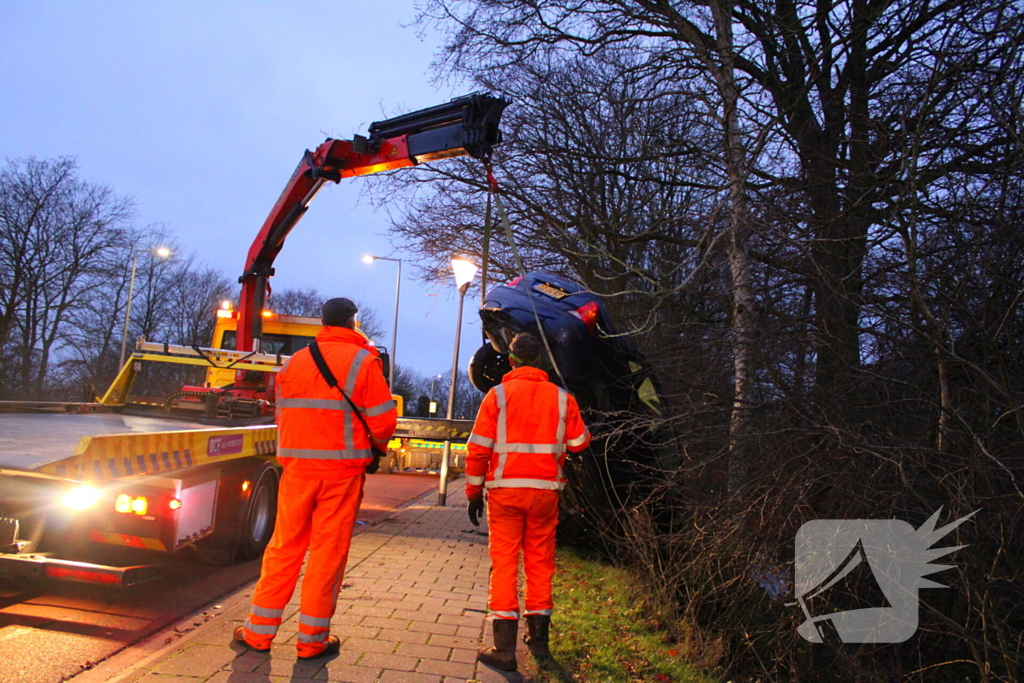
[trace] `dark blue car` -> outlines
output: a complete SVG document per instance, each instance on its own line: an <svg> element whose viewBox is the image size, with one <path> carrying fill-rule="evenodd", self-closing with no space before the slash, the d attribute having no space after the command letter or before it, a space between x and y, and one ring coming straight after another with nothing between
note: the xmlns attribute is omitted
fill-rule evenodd
<svg viewBox="0 0 1024 683"><path fill-rule="evenodd" d="M492 387L511 369L507 357L509 343L517 333L525 331L537 334L542 327L550 348L542 364L551 380L567 388L577 399L594 439L586 457L569 457L565 470L571 485L562 493L561 504L564 514L558 530L576 539L601 537L598 530L610 528L618 518L618 512L647 497L661 483L674 476L679 464L678 448L663 413L658 384L649 364L629 338L620 333L600 298L577 283L549 273L532 272L489 290L480 313L486 340L473 356L469 372L472 383L483 392Z"/></svg>
<svg viewBox="0 0 1024 683"><path fill-rule="evenodd" d="M577 283L559 276L542 272L531 272L488 291L483 306L479 312L487 341L474 355L470 365L470 380L482 392L497 384L510 368L507 357L508 346L515 334L525 331L538 335L541 326L550 349L542 366L554 381L572 392L582 408L600 411L636 411L660 415L661 407L655 380L646 361L630 339L620 333L600 298Z"/></svg>

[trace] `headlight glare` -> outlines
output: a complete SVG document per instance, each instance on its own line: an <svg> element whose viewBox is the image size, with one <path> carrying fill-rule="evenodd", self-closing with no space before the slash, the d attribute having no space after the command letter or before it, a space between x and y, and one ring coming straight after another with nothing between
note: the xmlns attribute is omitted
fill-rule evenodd
<svg viewBox="0 0 1024 683"><path fill-rule="evenodd" d="M83 511L94 506L98 500L99 494L97 490L89 486L82 485L72 489L67 492L64 497L64 504L68 507L76 511Z"/></svg>

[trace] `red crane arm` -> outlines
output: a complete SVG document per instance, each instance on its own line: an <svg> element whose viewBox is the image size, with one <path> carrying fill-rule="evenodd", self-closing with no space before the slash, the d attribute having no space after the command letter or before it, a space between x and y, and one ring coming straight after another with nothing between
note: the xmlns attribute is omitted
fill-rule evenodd
<svg viewBox="0 0 1024 683"><path fill-rule="evenodd" d="M486 94L475 94L455 99L448 103L371 124L369 137L356 136L353 140L328 139L313 152L306 151L249 250L244 271L239 280L242 286L238 310L237 349L242 350L257 350L257 342L262 336L262 312L267 289L267 279L274 274L273 264L288 234L301 218L317 193L327 181L338 182L343 178L377 173L440 159L466 155L482 159L488 159L493 147L502 141L498 125L501 114L509 102Z"/></svg>

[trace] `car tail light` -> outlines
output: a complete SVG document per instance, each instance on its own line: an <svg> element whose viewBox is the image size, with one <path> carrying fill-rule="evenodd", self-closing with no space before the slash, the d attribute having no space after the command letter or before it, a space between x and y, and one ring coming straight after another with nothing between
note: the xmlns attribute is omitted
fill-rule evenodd
<svg viewBox="0 0 1024 683"><path fill-rule="evenodd" d="M182 506L182 501L176 498L171 498L168 502L168 506L170 510L179 510Z"/></svg>
<svg viewBox="0 0 1024 683"><path fill-rule="evenodd" d="M508 287L512 287L513 288L519 285L522 280L522 276L517 276L507 284Z"/></svg>
<svg viewBox="0 0 1024 683"><path fill-rule="evenodd" d="M596 326L597 320L600 312L599 305L596 301L592 301L571 312L585 324L589 331L593 332Z"/></svg>

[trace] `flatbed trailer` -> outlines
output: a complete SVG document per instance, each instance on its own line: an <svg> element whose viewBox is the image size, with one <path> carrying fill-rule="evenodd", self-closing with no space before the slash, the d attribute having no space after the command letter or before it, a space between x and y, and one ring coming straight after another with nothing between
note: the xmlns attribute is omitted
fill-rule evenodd
<svg viewBox="0 0 1024 683"><path fill-rule="evenodd" d="M201 559L217 563L256 558L263 551L273 532L280 467L276 460L276 424L223 427L115 412L102 404L28 404L0 403L0 577L24 576L130 585L159 577L156 566L117 567L78 559L99 544L130 547L164 554L194 548ZM472 426L471 421L400 418L397 433L401 438L447 438L464 442Z"/></svg>

